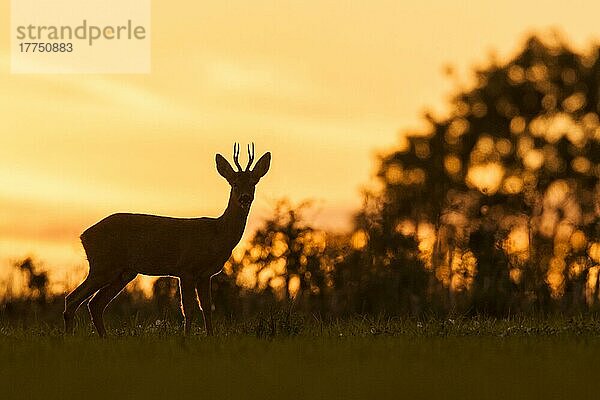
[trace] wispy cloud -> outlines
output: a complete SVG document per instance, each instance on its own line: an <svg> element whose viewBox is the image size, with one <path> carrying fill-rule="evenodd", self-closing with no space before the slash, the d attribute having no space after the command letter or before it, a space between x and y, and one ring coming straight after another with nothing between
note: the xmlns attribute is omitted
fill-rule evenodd
<svg viewBox="0 0 600 400"><path fill-rule="evenodd" d="M250 62L230 61L222 59L209 59L204 62L204 71L207 82L216 89L247 95L266 95L276 98L310 99L317 100L326 95L325 89L309 79L304 78L285 70L280 66L267 62Z"/></svg>

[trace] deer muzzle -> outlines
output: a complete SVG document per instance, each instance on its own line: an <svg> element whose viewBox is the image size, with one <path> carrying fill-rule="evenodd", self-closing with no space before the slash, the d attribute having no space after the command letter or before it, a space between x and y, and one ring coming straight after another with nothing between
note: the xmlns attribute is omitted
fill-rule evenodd
<svg viewBox="0 0 600 400"><path fill-rule="evenodd" d="M252 196L248 194L242 194L239 198L239 202L242 207L246 209L249 208L253 200L253 196Z"/></svg>

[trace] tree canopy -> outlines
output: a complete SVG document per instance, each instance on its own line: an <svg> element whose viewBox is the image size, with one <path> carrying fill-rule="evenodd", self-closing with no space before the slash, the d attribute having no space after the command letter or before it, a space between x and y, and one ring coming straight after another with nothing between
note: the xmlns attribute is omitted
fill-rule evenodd
<svg viewBox="0 0 600 400"><path fill-rule="evenodd" d="M357 217L360 227L378 247L382 263L403 269L404 259L399 253L402 238L415 237L424 267L434 275L438 292L445 292L447 305L451 307L466 305L472 308L495 312L541 306L571 294L565 302L594 304L598 298L599 240L600 113L599 91L600 68L599 49L595 47L587 54L578 54L563 43L547 43L533 36L515 57L504 63L493 61L486 68L475 71L475 85L454 95L450 105L450 113L442 119L427 115L429 130L405 136L398 147L381 158L377 177L383 187L383 191L370 194L365 208Z"/></svg>

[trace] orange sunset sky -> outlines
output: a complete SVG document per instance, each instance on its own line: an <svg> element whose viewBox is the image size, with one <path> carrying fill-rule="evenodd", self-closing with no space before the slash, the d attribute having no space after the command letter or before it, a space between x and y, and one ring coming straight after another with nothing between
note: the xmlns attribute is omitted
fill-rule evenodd
<svg viewBox="0 0 600 400"><path fill-rule="evenodd" d="M231 160L231 143L255 141L259 155L268 150L273 153L272 169L259 185L249 224L255 226L279 198L314 199L320 211L314 220L320 227L347 229L351 212L361 205L360 187L368 184L374 170L374 154L397 142L399 132L422 128L420 115L425 108L443 113L445 100L455 84L442 75L444 66L454 65L462 82L469 83L468 68L485 62L493 49L501 58L514 54L527 34L555 28L581 50L600 36L598 1L452 1L223 1L197 2L176 0L152 2L152 74L142 75L10 75L9 35L9 0L0 3L0 189L0 272L11 260L31 253L61 272L84 261L78 241L79 232L109 213L127 211L179 216L217 216L226 207L228 184L215 171L214 156L218 151Z"/></svg>

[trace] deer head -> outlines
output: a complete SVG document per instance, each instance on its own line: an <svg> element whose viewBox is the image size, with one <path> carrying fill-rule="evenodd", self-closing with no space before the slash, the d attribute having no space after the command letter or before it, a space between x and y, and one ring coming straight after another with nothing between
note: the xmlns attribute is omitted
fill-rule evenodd
<svg viewBox="0 0 600 400"><path fill-rule="evenodd" d="M220 154L216 154L216 164L219 174L227 180L231 187L231 196L243 210L248 210L254 198L255 187L258 182L267 172L270 166L271 156L270 152L265 153L257 162L254 168L250 171L254 158L254 142L252 146L248 145L248 163L244 171L239 162L240 145L235 142L233 150L233 160L238 170L236 172L226 159Z"/></svg>

